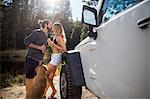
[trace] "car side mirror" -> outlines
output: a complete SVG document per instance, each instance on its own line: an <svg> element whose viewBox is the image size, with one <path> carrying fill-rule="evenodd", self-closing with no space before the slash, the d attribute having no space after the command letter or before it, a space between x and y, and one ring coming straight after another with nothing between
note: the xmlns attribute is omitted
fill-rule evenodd
<svg viewBox="0 0 150 99"><path fill-rule="evenodd" d="M83 5L82 16L82 23L95 27L97 27L97 10L94 8L88 7L90 6Z"/></svg>

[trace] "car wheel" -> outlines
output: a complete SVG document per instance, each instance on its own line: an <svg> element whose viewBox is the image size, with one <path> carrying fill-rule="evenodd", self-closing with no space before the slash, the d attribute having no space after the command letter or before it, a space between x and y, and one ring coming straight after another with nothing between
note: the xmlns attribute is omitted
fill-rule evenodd
<svg viewBox="0 0 150 99"><path fill-rule="evenodd" d="M81 99L82 91L82 86L74 86L71 81L71 78L70 71L65 64L64 66L62 66L60 74L60 93L61 99Z"/></svg>

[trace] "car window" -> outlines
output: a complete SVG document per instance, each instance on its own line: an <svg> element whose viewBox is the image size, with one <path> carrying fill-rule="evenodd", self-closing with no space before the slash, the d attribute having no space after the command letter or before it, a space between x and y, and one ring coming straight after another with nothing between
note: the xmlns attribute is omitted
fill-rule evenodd
<svg viewBox="0 0 150 99"><path fill-rule="evenodd" d="M102 14L101 21L102 23L106 22L119 13L125 10L126 9L127 9L133 6L142 1L143 0L105 0L103 6L101 10L101 16Z"/></svg>

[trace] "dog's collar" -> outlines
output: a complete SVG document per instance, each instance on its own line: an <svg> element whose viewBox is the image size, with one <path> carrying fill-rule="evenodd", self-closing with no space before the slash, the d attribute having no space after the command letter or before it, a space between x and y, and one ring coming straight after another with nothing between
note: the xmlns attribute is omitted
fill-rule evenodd
<svg viewBox="0 0 150 99"><path fill-rule="evenodd" d="M48 67L46 65L42 64L42 66L46 68L48 71Z"/></svg>

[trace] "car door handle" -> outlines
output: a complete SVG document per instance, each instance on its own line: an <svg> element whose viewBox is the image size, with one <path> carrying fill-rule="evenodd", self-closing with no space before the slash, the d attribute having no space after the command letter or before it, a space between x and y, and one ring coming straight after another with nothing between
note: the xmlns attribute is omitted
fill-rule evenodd
<svg viewBox="0 0 150 99"><path fill-rule="evenodd" d="M147 18L143 18L139 20L138 20L137 24L139 28L143 29L147 28L150 23L150 17L145 17Z"/></svg>

